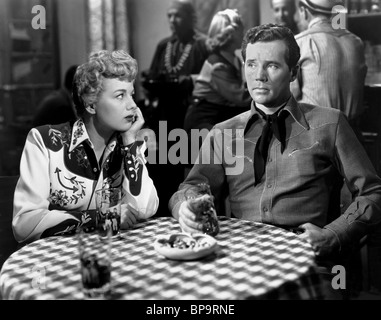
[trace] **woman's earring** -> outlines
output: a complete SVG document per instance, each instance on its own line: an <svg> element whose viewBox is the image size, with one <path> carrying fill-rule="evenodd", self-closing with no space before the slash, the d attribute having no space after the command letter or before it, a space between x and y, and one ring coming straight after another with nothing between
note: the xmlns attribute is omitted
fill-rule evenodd
<svg viewBox="0 0 381 320"><path fill-rule="evenodd" d="M86 106L86 110L91 114L95 114L96 112L93 104L88 105Z"/></svg>

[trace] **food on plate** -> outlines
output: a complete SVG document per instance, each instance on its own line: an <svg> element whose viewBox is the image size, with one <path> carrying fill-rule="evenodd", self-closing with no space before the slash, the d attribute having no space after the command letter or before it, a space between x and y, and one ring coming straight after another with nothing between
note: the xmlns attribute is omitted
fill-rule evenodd
<svg viewBox="0 0 381 320"><path fill-rule="evenodd" d="M170 259L177 260L192 260L203 257L210 254L215 250L217 245L217 241L212 237L208 235L204 234L200 234L190 235L182 233L178 233L167 236L159 236L154 243L155 250L159 253Z"/></svg>

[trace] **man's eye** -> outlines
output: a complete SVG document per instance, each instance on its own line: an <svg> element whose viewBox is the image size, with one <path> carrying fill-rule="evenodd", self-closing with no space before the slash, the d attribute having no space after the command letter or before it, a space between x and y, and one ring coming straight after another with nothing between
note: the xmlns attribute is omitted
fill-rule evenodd
<svg viewBox="0 0 381 320"><path fill-rule="evenodd" d="M268 67L272 69L277 69L278 67L278 66L274 64L270 64Z"/></svg>

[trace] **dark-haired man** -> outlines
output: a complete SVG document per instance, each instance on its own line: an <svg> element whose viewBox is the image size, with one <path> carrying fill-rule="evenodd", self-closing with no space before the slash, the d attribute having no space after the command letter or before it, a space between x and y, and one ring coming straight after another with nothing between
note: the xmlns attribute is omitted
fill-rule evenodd
<svg viewBox="0 0 381 320"><path fill-rule="evenodd" d="M381 226L381 180L343 113L338 110L297 102L291 94L290 84L297 77L300 54L299 48L289 28L271 24L250 28L243 39L242 52L248 89L253 100L250 110L215 126L209 134L200 150L199 159L170 201L170 206L173 216L178 219L183 231L190 233L200 232L201 228L184 197L184 192L188 187L201 183L208 183L216 199L227 193L233 217L289 228L298 227L304 231L300 236L311 244L319 261L324 264L328 261L337 261L337 257L353 251L363 237ZM344 214L340 215L338 188L334 187L344 178L354 199ZM241 170L231 170L231 157L243 161Z"/></svg>

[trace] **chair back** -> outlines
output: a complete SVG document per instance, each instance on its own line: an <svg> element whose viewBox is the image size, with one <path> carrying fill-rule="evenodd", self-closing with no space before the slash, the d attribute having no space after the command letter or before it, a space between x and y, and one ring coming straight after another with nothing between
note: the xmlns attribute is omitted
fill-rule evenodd
<svg viewBox="0 0 381 320"><path fill-rule="evenodd" d="M17 183L19 176L0 176L0 269L4 262L13 252L17 250L18 244L14 237L12 228L13 208L13 200L16 183Z"/></svg>

